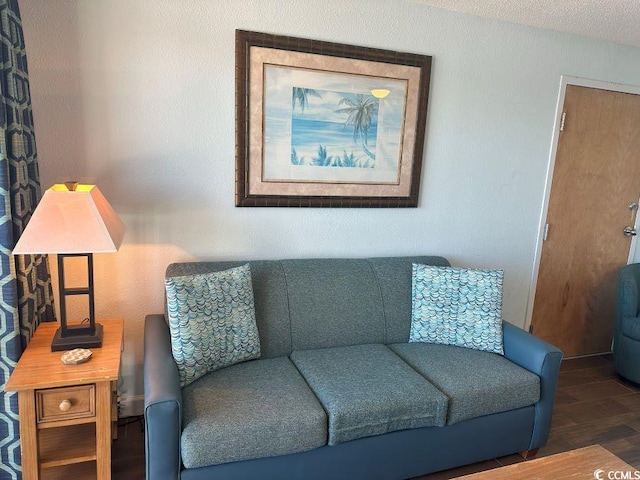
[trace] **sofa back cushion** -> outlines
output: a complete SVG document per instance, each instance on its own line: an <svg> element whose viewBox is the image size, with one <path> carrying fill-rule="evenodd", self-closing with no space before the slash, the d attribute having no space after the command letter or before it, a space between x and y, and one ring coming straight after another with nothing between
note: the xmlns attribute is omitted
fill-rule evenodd
<svg viewBox="0 0 640 480"><path fill-rule="evenodd" d="M384 312L382 300L373 269L366 259L322 259L320 260L290 260L282 262L288 289L292 347L293 351L368 343L385 343Z"/></svg>
<svg viewBox="0 0 640 480"><path fill-rule="evenodd" d="M218 271L249 263L252 277L256 318L260 339L262 358L271 358L289 354L296 350L376 343L392 344L408 341L411 322L411 283L413 263L442 266L450 266L446 258L427 256L361 259L314 259L257 261L191 262L170 264L166 273L167 277Z"/></svg>

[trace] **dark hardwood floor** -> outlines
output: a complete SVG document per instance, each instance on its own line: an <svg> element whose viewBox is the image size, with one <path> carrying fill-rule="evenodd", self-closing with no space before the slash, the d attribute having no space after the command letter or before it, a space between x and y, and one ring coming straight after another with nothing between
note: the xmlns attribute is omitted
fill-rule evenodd
<svg viewBox="0 0 640 480"><path fill-rule="evenodd" d="M144 422L143 417L128 417L119 419L118 426L118 438L112 443L112 480L145 480L145 474Z"/></svg>
<svg viewBox="0 0 640 480"><path fill-rule="evenodd" d="M615 373L609 355L567 360L562 364L551 432L546 446L540 449L537 458L598 443L629 464L640 470L640 386L625 381ZM142 418L134 417L119 420L119 437L113 445L112 471L114 480L141 480L145 478L144 461L144 435ZM524 461L519 455L512 455L442 472L418 477L419 480L441 480Z"/></svg>

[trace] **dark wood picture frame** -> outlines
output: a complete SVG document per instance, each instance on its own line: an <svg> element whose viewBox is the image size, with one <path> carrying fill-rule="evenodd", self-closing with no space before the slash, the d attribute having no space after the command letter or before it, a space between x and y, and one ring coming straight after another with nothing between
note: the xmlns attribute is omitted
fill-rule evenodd
<svg viewBox="0 0 640 480"><path fill-rule="evenodd" d="M236 29L236 207L417 207L419 195L432 58L428 56L247 31ZM335 115L349 116L342 125L353 135L353 146L345 147L338 140L332 156L327 153L332 138L349 136L335 128L338 123L315 122L322 115ZM365 122L352 118L365 110L372 113ZM311 125L320 125L317 140ZM309 151L318 144L316 157ZM297 140L308 139L302 147Z"/></svg>

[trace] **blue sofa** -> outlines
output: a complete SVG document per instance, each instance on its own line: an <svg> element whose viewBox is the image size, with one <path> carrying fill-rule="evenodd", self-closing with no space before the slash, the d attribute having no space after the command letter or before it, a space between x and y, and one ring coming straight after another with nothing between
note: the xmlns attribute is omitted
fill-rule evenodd
<svg viewBox="0 0 640 480"><path fill-rule="evenodd" d="M146 470L148 479L403 479L519 452L526 456L545 444L549 433L558 374L562 355L558 349L508 323L503 324L504 356L453 346L408 342L411 319L411 280L413 263L446 266L450 263L442 257L408 257L361 259L318 259L250 262L262 357L218 370L181 389L176 366L172 356L169 330L163 314L148 315L145 321L144 355ZM224 270L247 262L195 262L169 265L166 276L170 277Z"/></svg>
<svg viewBox="0 0 640 480"><path fill-rule="evenodd" d="M620 268L617 292L617 304L613 346L613 354L615 369L624 378L640 384L640 304L639 300L640 290L640 264L630 264Z"/></svg>

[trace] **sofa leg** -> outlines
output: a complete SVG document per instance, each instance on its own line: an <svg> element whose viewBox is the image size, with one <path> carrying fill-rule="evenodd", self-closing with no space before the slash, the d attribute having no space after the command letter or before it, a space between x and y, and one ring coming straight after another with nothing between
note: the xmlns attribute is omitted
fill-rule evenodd
<svg viewBox="0 0 640 480"><path fill-rule="evenodd" d="M537 454L539 450L540 449L536 448L534 449L522 451L518 453L526 460L530 460L534 458Z"/></svg>

